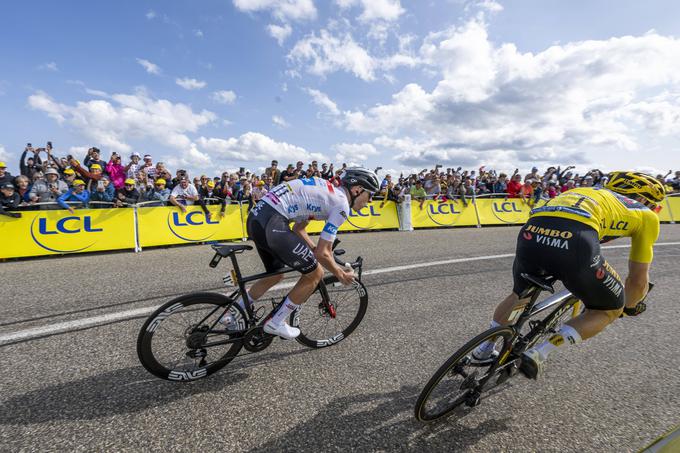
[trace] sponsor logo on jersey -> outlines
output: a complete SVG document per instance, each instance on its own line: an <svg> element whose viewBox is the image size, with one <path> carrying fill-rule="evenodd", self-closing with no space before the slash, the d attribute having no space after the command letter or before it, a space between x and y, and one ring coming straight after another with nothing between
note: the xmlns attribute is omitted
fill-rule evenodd
<svg viewBox="0 0 680 453"><path fill-rule="evenodd" d="M304 244L296 244L295 248L293 249L293 253L298 256L304 261L307 262L311 261L315 261L314 253L309 247Z"/></svg>
<svg viewBox="0 0 680 453"><path fill-rule="evenodd" d="M299 209L299 207L296 203L296 205L289 206L287 210L289 214L293 214L297 212Z"/></svg>
<svg viewBox="0 0 680 453"><path fill-rule="evenodd" d="M338 230L338 227L330 223L326 223L323 229L323 231L332 235L336 235Z"/></svg>
<svg viewBox="0 0 680 453"><path fill-rule="evenodd" d="M321 211L321 206L319 206L309 203L307 203L306 207L307 211L311 212L312 213L320 213Z"/></svg>
<svg viewBox="0 0 680 453"><path fill-rule="evenodd" d="M565 231L554 229L539 227L532 225L527 225L525 229L526 230L539 235L542 235L553 238L557 238L557 237L565 239L569 239L573 237L573 233L570 231Z"/></svg>
<svg viewBox="0 0 680 453"><path fill-rule="evenodd" d="M569 250L569 241L565 239L562 239L554 237L545 236L537 234L536 237L536 241L538 244L551 246L552 247L562 249Z"/></svg>

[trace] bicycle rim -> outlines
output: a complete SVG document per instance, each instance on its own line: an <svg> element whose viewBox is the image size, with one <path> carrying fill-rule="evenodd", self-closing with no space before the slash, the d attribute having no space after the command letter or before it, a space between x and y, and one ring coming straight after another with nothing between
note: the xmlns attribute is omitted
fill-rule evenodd
<svg viewBox="0 0 680 453"><path fill-rule="evenodd" d="M301 333L296 339L300 343L311 348L321 348L331 346L341 341L352 333L364 317L368 303L368 297L365 287L361 282L355 281L351 286L335 286L331 284L326 286L329 296L329 305L325 304L319 290L315 291L311 297L296 312L291 315L291 325L300 327Z"/></svg>
<svg viewBox="0 0 680 453"><path fill-rule="evenodd" d="M479 335L457 351L435 372L421 392L415 406L415 417L421 421L434 421L447 415L462 404L475 405L484 389L479 388L479 383L488 376L497 361L479 362L472 359L470 355L474 349L486 340L491 340L495 342L495 349L500 352L515 335L514 329L507 327L498 327L487 331ZM473 401L476 397L477 401Z"/></svg>

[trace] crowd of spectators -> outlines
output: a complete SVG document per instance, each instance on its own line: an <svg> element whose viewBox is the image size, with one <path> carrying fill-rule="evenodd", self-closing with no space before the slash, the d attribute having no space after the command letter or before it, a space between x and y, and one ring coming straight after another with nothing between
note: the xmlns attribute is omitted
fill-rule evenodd
<svg viewBox="0 0 680 453"><path fill-rule="evenodd" d="M70 155L60 158L53 154L52 145L49 141L45 148L33 148L29 143L20 158L19 176L14 176L8 171L4 162L0 162L0 214L13 217L21 217L20 209L67 209L74 213L74 207L105 208L133 206L155 206L172 205L185 212L187 206L198 204L209 218L208 204L221 204L220 216L224 215L227 203L234 201L243 202L251 206L277 184L299 178L320 177L336 183L346 164L336 169L333 164L299 161L282 169L274 159L262 174L250 172L243 167L235 172L224 172L217 176L205 174L191 178L186 170L177 169L173 175L163 162L154 162L152 156L134 152L126 158L115 152L111 153L108 161L102 160L102 153L96 146L89 149L82 162ZM398 179L389 174L384 175L378 198L401 202L407 194L422 208L426 199L440 200L459 199L465 206L475 197L493 194L510 198L518 198L531 206L541 199L549 199L575 187L602 186L606 180L606 174L596 169L581 174L573 172L574 167L550 167L542 173L535 166L529 174L522 175L517 168L511 175L483 167L471 171L448 167L445 172L439 164L432 169L424 169L420 173L407 175L401 174ZM680 192L680 171L656 176L665 183L668 192Z"/></svg>

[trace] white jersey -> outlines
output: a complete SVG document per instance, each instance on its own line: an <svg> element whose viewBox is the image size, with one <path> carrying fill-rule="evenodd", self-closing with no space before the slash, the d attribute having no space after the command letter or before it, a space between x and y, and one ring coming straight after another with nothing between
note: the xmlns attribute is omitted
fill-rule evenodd
<svg viewBox="0 0 680 453"><path fill-rule="evenodd" d="M270 190L262 199L290 221L297 222L311 220L325 220L326 222L320 236L323 240L334 241L338 229L347 218L349 211L349 203L344 190L333 186L329 181L314 176L313 178L300 179L284 182Z"/></svg>

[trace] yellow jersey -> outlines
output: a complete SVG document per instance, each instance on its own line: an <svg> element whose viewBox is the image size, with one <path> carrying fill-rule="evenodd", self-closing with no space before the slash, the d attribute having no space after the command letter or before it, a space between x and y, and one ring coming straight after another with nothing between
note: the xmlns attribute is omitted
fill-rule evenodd
<svg viewBox="0 0 680 453"><path fill-rule="evenodd" d="M631 237L632 245L629 260L644 263L651 263L653 258L653 245L659 236L660 224L658 216L643 204L607 189L591 188L575 188L563 193L549 201L546 205L532 210L531 217L556 217L574 220L588 225L597 231L601 243L620 237Z"/></svg>

